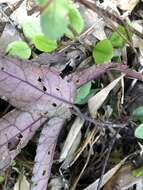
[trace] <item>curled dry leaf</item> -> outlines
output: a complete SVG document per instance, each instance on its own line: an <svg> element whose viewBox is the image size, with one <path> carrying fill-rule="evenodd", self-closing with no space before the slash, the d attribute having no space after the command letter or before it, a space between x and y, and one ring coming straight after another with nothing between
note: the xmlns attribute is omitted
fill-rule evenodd
<svg viewBox="0 0 143 190"><path fill-rule="evenodd" d="M120 77L116 79L107 86L104 88L94 96L93 97L89 99L88 104L89 109L90 113L92 116L92 117L96 117L97 111L101 106L103 104L107 97L110 92L116 85L124 76L123 74L121 77L120 75Z"/></svg>

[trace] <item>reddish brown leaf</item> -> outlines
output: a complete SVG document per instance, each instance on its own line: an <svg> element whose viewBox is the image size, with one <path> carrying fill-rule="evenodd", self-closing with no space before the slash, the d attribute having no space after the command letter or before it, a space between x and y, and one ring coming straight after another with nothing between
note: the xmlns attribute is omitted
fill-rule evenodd
<svg viewBox="0 0 143 190"><path fill-rule="evenodd" d="M0 56L0 94L1 98L7 99L12 105L21 110L22 111L13 111L5 116L0 121L1 125L0 136L0 157L1 155L0 164L0 168L3 168L10 163L10 162L20 151L27 143L29 141L36 130L47 117L56 116L65 118L69 117L69 113L68 109L72 104L75 89L74 85L61 78L58 74L54 69L50 69L44 66L40 67L38 64L34 63L21 61L16 59L8 58Z"/></svg>
<svg viewBox="0 0 143 190"><path fill-rule="evenodd" d="M15 157L28 142L30 140L37 129L45 119L33 114L33 116L31 113L14 110L7 114L2 118L0 120L0 125L1 123L0 130L0 169L3 169L8 166Z"/></svg>
<svg viewBox="0 0 143 190"><path fill-rule="evenodd" d="M64 123L65 119L57 118L56 117L52 119L46 124L45 125L41 133L37 149L37 153L35 159L35 163L33 171L32 183L33 183L31 190L38 190L43 189L41 190L46 190L48 182L50 175L51 168L53 160L54 152L58 136L62 127Z"/></svg>

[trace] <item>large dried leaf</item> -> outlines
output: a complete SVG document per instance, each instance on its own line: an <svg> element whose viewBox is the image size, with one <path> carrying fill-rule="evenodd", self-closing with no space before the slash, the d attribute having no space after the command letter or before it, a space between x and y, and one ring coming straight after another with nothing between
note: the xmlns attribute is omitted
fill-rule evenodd
<svg viewBox="0 0 143 190"><path fill-rule="evenodd" d="M0 169L4 168L11 163L10 162L20 151L28 142L32 137L36 130L47 117L56 116L65 117L65 118L69 117L69 113L68 108L73 104L69 103L73 101L74 93L74 85L61 78L55 70L51 70L46 67L40 67L37 63L26 62L10 58L6 58L1 56L0 59L0 96L5 99L9 101L12 105L20 109L22 111L13 111L8 114L0 120L1 125L0 132ZM8 146L12 144L12 149Z"/></svg>
<svg viewBox="0 0 143 190"><path fill-rule="evenodd" d="M68 107L72 105L75 88L72 82L68 82L60 77L57 72L53 69L48 69L47 67L43 66L40 67L37 63L26 62L10 58L7 58L0 56L0 95L3 99L4 96L12 105L25 111L28 111L32 113L36 113L43 116L50 116L56 113L63 116L64 107Z"/></svg>
<svg viewBox="0 0 143 190"><path fill-rule="evenodd" d="M18 110L13 110L0 119L0 165L0 169L3 169L8 166L15 157L28 142L32 137L34 133L45 119L43 119L37 115L26 112L16 111Z"/></svg>

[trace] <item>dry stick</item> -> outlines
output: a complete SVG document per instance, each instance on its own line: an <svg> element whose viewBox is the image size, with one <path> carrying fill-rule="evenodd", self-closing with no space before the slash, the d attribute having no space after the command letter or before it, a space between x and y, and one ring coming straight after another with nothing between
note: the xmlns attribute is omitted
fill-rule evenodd
<svg viewBox="0 0 143 190"><path fill-rule="evenodd" d="M98 6L94 3L91 2L87 0L78 0L78 1L87 7L95 12L100 16L104 18L104 19L109 18L117 23L122 24L120 25L128 26L129 29L130 27L130 31L135 34L142 39L143 39L143 34L139 32L139 31L134 28L130 26L126 23L120 18L114 14L110 12L107 10L105 10Z"/></svg>

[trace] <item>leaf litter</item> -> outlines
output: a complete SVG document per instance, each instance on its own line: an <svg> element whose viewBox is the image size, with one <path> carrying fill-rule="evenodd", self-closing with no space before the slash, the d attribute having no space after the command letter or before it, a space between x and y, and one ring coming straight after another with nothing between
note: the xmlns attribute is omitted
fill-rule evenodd
<svg viewBox="0 0 143 190"><path fill-rule="evenodd" d="M7 22L1 31L0 43L2 43L0 51L4 55L0 55L0 93L2 108L1 107L0 130L0 166L1 176L4 176L5 182L0 183L2 190L6 187L11 187L14 189L25 188L34 190L51 189L98 189L98 182L101 181L103 190L114 189L117 185L121 189L127 189L136 185L137 188L142 188L141 182L142 176L134 177L132 174L132 169L141 167L142 159L137 141L139 141L134 135L135 128L143 121L135 121L132 117L132 113L139 105L143 105L142 96L143 92L142 83L143 77L141 72L142 68L142 41L141 37L142 27L142 16L141 11L142 3L136 0L130 1L122 1L104 0L102 4L98 0L95 7L90 5L91 1L85 0L80 0L77 5L85 21L85 30L78 38L78 43L62 38L60 47L51 54L48 53L41 58L41 55L32 49L32 54L29 61L12 58L4 54L7 45L11 42L22 38L15 25L22 26L22 22L28 18L27 9L27 1L21 2L19 6L15 8L12 15L5 16L4 10L0 7ZM92 51L96 44L101 40L110 39L112 32L116 32L120 20L123 20L128 24L122 23L125 28L129 36L124 46L124 52L121 47L120 52L106 60L105 54L105 62L100 65L95 65L92 55ZM20 1L1 1L0 5L7 4L8 8L14 7ZM81 91L80 86L82 86L82 92L78 98L83 104L75 104L76 93ZM19 174L21 166L26 171L22 177L21 184L19 183L21 174ZM28 161L33 163L33 171L28 169ZM22 165L18 158L19 153L26 164ZM110 148L111 152L107 164L105 162ZM107 106L110 106L112 112L107 115ZM11 26L15 31L11 38ZM86 86L90 81L90 86L87 93ZM10 107L5 106L3 102L9 102ZM61 60L62 65L58 66L57 60ZM16 166L12 166L14 158L16 162ZM84 61L85 67L81 68L82 61ZM124 78L124 85L119 82ZM13 173L20 176L18 177L13 177ZM115 138L114 144L109 143ZM90 57L89 62L84 60ZM32 0L31 4L36 7ZM119 128L118 135L115 135ZM25 15L20 15L22 11ZM97 10L98 5L101 9ZM133 32L133 36L129 34ZM41 63L39 59L43 59ZM123 60L127 60L126 64Z"/></svg>

